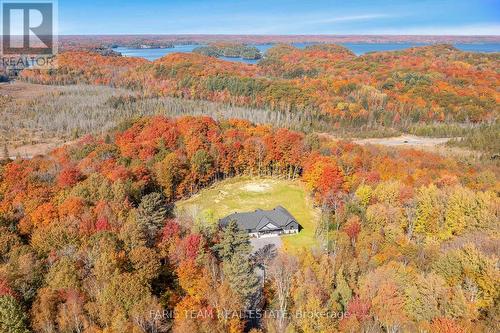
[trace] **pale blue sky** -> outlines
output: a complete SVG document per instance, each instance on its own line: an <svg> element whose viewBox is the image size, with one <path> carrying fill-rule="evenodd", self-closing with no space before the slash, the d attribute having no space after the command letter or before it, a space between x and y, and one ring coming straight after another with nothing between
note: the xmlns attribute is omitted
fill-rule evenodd
<svg viewBox="0 0 500 333"><path fill-rule="evenodd" d="M369 0L308 0L260 0L246 1L230 0L212 1L190 0L110 0L106 1L90 0L59 0L59 33L64 34L256 34L403 34L500 35L500 0L424 0L402 1L387 0L383 1Z"/></svg>

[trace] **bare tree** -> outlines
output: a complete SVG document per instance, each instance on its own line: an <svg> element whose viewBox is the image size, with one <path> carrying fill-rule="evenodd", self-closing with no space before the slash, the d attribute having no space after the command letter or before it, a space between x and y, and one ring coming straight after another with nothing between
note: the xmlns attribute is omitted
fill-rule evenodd
<svg viewBox="0 0 500 333"><path fill-rule="evenodd" d="M284 332L287 324L287 313L289 306L290 291L294 274L298 268L298 262L296 257L285 253L279 253L269 268L269 275L274 287L276 295L279 313L277 317L277 328L279 332Z"/></svg>
<svg viewBox="0 0 500 333"><path fill-rule="evenodd" d="M277 255L276 248L274 244L268 244L263 247L259 249L251 255L250 259L256 267L260 268L263 272L262 283L264 286L266 279L266 270L271 262Z"/></svg>
<svg viewBox="0 0 500 333"><path fill-rule="evenodd" d="M3 160L9 160L10 158L10 156L7 144L5 143L4 142L3 149Z"/></svg>

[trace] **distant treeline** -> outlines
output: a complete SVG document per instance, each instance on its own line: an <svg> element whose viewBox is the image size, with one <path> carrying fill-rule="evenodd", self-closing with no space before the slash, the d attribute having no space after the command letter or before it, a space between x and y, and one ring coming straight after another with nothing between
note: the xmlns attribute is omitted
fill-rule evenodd
<svg viewBox="0 0 500 333"><path fill-rule="evenodd" d="M292 35L202 35L190 34L188 35L88 35L73 35L59 36L60 49L85 49L90 45L127 45L131 42L142 40L157 44L166 43L164 44L172 43L176 45L187 44L203 44L227 42L245 44L297 43L433 43L500 43L500 38L497 36L415 36L408 35L404 36L390 35L351 35L347 36L337 35L302 35L304 36Z"/></svg>
<svg viewBox="0 0 500 333"><path fill-rule="evenodd" d="M58 56L58 69L49 72L32 69L23 71L22 79L32 82L50 84L66 84L85 83L127 88L139 91L144 95L178 97L186 99L206 100L240 106L309 115L319 115L330 118L331 127L397 127L407 128L413 124L437 122L444 123L478 123L497 119L500 111L497 102L500 98L497 88L499 79L497 68L500 55L462 52L449 45L439 45L415 48L393 52L377 52L358 57L344 47L335 45L316 45L300 49L287 45L278 45L268 50L264 59L256 65L229 62L196 54L171 54L152 62L138 58L109 57L83 52L65 52Z"/></svg>

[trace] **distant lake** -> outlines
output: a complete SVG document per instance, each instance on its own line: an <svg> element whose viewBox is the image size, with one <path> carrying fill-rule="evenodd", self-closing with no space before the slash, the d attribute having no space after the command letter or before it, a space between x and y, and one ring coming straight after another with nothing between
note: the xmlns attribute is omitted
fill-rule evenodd
<svg viewBox="0 0 500 333"><path fill-rule="evenodd" d="M153 61L166 55L179 52L184 53L191 53L193 49L203 45L177 45L173 48L158 49L154 48L150 49L138 49L123 47L114 48L115 51L120 52L123 56L130 57L141 57ZM385 51L391 51L400 50L412 47L430 45L423 43L339 43L347 48L359 56L368 52ZM488 53L495 52L500 52L500 43L474 43L468 44L462 43L458 43L453 45L460 50L472 52L484 52ZM251 64L256 64L259 60L252 60L237 58L220 57L220 59ZM274 46L271 44L256 44L255 46L264 54L270 48ZM310 43L293 43L294 47L303 48L314 44Z"/></svg>

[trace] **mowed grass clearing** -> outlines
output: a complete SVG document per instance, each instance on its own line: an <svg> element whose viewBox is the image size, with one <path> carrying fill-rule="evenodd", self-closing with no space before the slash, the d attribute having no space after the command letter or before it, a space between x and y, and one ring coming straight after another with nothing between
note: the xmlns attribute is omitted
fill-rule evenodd
<svg viewBox="0 0 500 333"><path fill-rule="evenodd" d="M299 234L281 236L284 248L289 251L295 252L303 247L309 248L318 245L314 235L320 214L318 209L314 208L312 201L302 183L298 181L293 181L263 178L234 178L217 183L211 187L203 190L196 195L186 200L180 201L175 205L179 213L185 212L198 213L208 210L212 210L216 219L222 218L234 212L248 212L259 208L265 210L272 209L279 205L287 209L298 221L303 228Z"/></svg>

